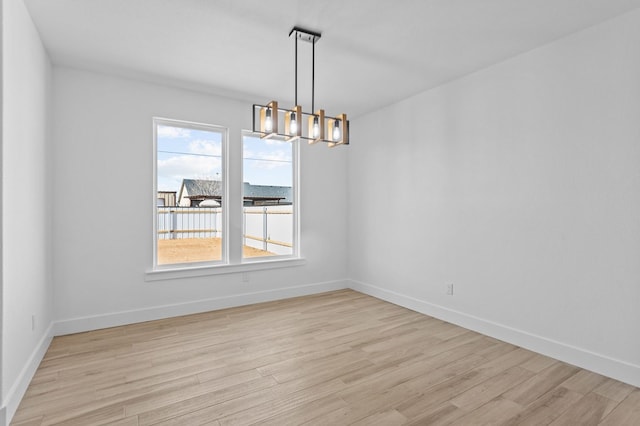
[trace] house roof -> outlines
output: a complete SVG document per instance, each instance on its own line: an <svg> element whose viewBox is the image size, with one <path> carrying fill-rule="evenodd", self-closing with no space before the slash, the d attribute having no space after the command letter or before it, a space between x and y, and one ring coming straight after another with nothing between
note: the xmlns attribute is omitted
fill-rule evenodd
<svg viewBox="0 0 640 426"><path fill-rule="evenodd" d="M248 182L244 182L243 189L245 199L259 200L264 199L279 199L285 202L293 202L292 191L292 187L278 186L252 185Z"/></svg>
<svg viewBox="0 0 640 426"><path fill-rule="evenodd" d="M223 192L222 182L217 180L184 179L180 192L180 197L182 197L183 189L187 191L185 196L188 198L215 197L221 197Z"/></svg>
<svg viewBox="0 0 640 426"><path fill-rule="evenodd" d="M221 199L223 190L221 181L215 180L183 179L183 181L178 199L182 199L184 190L186 190L184 197L192 199ZM282 186L252 185L245 181L243 187L244 199L253 200L281 200L282 202L289 203L293 202L292 191L291 187Z"/></svg>

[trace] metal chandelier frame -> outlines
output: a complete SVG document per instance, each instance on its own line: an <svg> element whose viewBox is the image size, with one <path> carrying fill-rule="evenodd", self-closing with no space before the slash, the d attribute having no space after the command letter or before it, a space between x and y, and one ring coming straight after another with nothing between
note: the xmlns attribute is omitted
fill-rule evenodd
<svg viewBox="0 0 640 426"><path fill-rule="evenodd" d="M336 116L328 116L322 108L312 113L302 111L302 107L298 103L298 40L312 43L312 98L311 111L315 110L315 43L321 38L321 34L295 26L289 33L289 38L294 34L295 42L295 106L290 109L280 108L275 100L264 105L258 104L253 104L252 112L253 132L260 134L262 138L277 138L290 141L301 139L307 140L309 144L324 142L330 147L349 144L349 122L346 114L340 114Z"/></svg>

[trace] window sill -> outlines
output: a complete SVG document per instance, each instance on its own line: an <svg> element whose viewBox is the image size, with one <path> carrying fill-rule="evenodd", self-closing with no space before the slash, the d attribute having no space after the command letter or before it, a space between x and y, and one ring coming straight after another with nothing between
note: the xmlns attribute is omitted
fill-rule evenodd
<svg viewBox="0 0 640 426"><path fill-rule="evenodd" d="M302 258L288 258L284 259L261 261L249 261L245 263L229 265L230 264L220 265L192 266L184 266L173 268L168 268L149 270L145 272L145 281L154 281L196 277L226 274L238 273L301 266L306 264L306 259Z"/></svg>

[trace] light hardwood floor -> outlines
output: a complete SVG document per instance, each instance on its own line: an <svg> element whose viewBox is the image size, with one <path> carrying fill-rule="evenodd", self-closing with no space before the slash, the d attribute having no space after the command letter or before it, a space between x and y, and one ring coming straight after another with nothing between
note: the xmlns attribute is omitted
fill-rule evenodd
<svg viewBox="0 0 640 426"><path fill-rule="evenodd" d="M346 290L54 338L13 420L12 425L202 425L246 425L255 423L273 425L397 425L401 424L456 425L504 424L509 425L640 425L640 389L350 290Z"/></svg>

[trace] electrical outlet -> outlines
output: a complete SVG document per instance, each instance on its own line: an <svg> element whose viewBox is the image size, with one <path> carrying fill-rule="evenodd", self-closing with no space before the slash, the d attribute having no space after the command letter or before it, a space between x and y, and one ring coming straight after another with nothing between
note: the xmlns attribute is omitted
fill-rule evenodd
<svg viewBox="0 0 640 426"><path fill-rule="evenodd" d="M454 293L454 288L453 284L447 284L446 294L449 295L453 295Z"/></svg>

